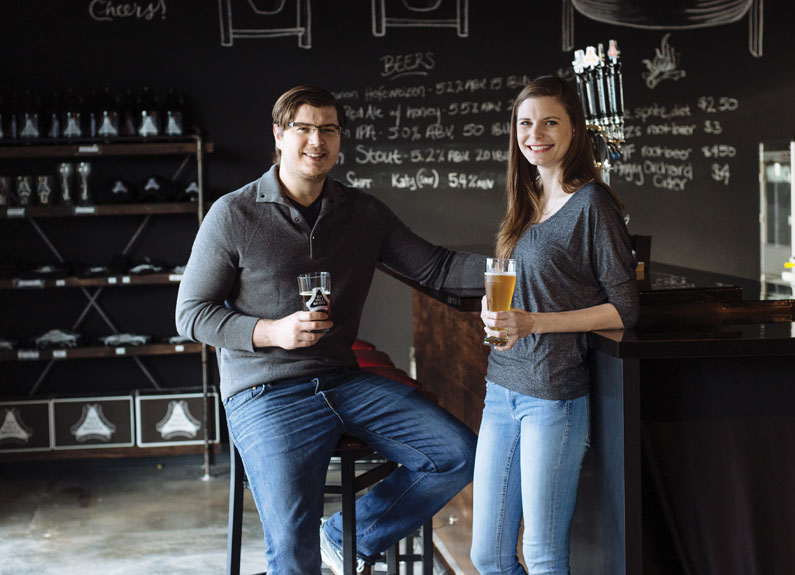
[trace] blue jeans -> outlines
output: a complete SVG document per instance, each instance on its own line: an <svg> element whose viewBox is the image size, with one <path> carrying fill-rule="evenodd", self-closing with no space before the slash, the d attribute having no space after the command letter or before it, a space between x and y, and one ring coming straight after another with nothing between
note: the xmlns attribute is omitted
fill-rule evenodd
<svg viewBox="0 0 795 575"><path fill-rule="evenodd" d="M526 573L517 556L517 546L520 524L524 519L522 550L527 572L533 575L567 575L569 571L569 536L576 500L581 464L589 443L589 397L583 396L572 400L558 401L539 399L487 382L487 392L477 447L474 478L472 562L482 575L503 574L517 575Z"/></svg>
<svg viewBox="0 0 795 575"><path fill-rule="evenodd" d="M309 379L262 385L238 393L224 401L231 438L239 449L263 526L269 575L285 574L306 575L320 574L319 529L323 508L323 487L330 458L342 433L364 439L378 453L401 465L356 503L357 553L368 561L428 521L443 505L472 480L476 436L466 426L409 386L378 375L357 369L345 369ZM332 542L341 547L342 533L341 516L337 513L327 520L325 529Z"/></svg>

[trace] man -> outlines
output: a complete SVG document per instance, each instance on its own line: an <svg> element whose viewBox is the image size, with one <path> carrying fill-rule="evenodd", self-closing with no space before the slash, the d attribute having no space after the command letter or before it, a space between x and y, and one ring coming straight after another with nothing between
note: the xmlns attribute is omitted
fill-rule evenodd
<svg viewBox="0 0 795 575"><path fill-rule="evenodd" d="M178 333L218 348L221 391L231 437L240 452L263 525L269 574L320 574L320 551L327 566L341 575L341 519L337 513L320 526L325 476L331 455L342 433L358 437L401 466L357 502L357 547L359 572L367 572L375 556L423 524L471 479L475 437L467 427L407 385L358 369L351 346L356 336L365 300L377 264L426 286L481 287L484 257L434 247L411 232L386 206L373 197L327 177L338 159L345 112L329 92L315 87L299 86L283 94L272 108L276 163L259 179L216 200L200 227L179 290L176 312ZM302 311L296 276L311 271L330 271L332 282L330 313Z"/></svg>

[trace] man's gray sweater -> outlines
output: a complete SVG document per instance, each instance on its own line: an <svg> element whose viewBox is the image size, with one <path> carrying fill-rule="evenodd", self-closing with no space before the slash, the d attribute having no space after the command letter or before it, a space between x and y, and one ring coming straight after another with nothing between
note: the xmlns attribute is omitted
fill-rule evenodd
<svg viewBox="0 0 795 575"><path fill-rule="evenodd" d="M176 308L177 331L182 335L218 348L222 398L256 385L323 373L337 368L357 365L351 346L356 337L365 301L377 265L382 265L411 280L436 289L444 287L483 288L484 256L454 252L431 244L414 234L381 201L370 195L327 177L319 217L311 229L299 211L281 194L276 164L261 178L216 200L200 226L180 285ZM313 346L291 350L274 347L254 349L251 335L259 318L279 319L302 309L297 282L297 274L314 271L331 272L331 331Z"/></svg>

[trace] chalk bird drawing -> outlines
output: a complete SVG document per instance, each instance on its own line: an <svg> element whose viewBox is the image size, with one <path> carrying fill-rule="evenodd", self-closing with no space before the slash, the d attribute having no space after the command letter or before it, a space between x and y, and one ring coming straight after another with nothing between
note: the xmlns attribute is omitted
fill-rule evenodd
<svg viewBox="0 0 795 575"><path fill-rule="evenodd" d="M676 51L669 45L668 40L670 33L663 35L660 47L655 49L655 56L653 60L643 59L642 62L648 70L642 74L648 88L653 89L662 81L667 79L676 81L686 76L686 71L678 68L679 60Z"/></svg>

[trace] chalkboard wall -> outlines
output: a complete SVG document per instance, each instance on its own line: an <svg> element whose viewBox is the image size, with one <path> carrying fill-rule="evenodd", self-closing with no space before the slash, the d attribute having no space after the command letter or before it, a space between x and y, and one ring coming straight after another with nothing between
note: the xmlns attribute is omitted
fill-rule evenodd
<svg viewBox="0 0 795 575"><path fill-rule="evenodd" d="M259 176L269 166L273 147L269 110L280 93L297 83L314 83L332 90L349 111L350 122L336 176L380 196L409 226L429 240L455 248L478 246L489 252L503 208L505 154L511 101L527 79L546 72L571 76L572 50L616 39L622 52L628 139L624 160L614 167L610 181L625 204L631 233L652 235L652 260L752 278L759 272L758 142L786 141L795 135L795 64L795 36L791 31L788 3L780 0L714 3L699 13L699 0L644 11L641 6L629 11L620 1L488 2L481 0L137 0L5 0L0 7L0 91L31 89L43 93L72 87L79 91L149 87L162 95L170 88L186 95L196 123L217 151L208 159L207 178L211 198L230 191ZM390 352L398 365L407 367L411 342L410 293L391 278L377 274L360 334Z"/></svg>

